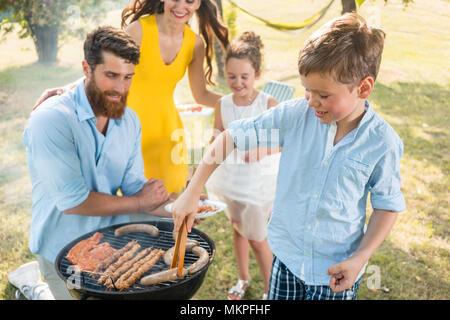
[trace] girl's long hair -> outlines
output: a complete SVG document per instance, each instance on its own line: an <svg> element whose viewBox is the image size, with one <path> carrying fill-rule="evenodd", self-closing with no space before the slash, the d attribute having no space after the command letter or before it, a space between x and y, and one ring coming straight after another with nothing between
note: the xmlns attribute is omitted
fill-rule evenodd
<svg viewBox="0 0 450 320"><path fill-rule="evenodd" d="M229 44L228 33L228 28L223 23L218 15L218 9L216 4L211 0L200 0L201 4L196 13L198 20L200 34L204 41L206 46L205 51L205 56L207 65L206 68L205 77L207 84L215 84L211 79L212 75L212 61L214 53L214 35L218 39L225 51ZM164 3L159 0L132 0L130 4L122 11L122 28L146 15L159 14L164 13Z"/></svg>

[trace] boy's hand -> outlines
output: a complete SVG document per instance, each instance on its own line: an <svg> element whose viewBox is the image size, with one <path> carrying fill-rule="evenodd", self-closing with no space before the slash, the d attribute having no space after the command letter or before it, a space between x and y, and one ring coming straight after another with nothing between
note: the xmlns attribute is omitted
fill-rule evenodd
<svg viewBox="0 0 450 320"><path fill-rule="evenodd" d="M197 216L199 196L191 195L187 190L179 196L172 206L172 214L174 222L174 231L178 231L182 224L185 217L188 217L187 224L187 229L189 233L190 233L195 220L196 214Z"/></svg>
<svg viewBox="0 0 450 320"><path fill-rule="evenodd" d="M350 258L332 266L327 270L327 274L331 276L330 285L331 289L335 292L340 292L351 288L355 282L356 278L364 265L370 258L374 252L384 240L391 229L397 217L397 212L375 209L370 219L367 230L358 248Z"/></svg>
<svg viewBox="0 0 450 320"><path fill-rule="evenodd" d="M337 293L346 290L350 289L354 284L358 275L362 268L365 262L357 257L351 257L346 260L334 265L330 266L327 271L327 275L332 276L330 282L330 287L333 292Z"/></svg>

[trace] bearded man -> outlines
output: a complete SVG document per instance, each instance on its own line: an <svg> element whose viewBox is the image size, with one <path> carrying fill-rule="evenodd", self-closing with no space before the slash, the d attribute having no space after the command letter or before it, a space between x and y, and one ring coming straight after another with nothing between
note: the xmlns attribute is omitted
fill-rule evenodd
<svg viewBox="0 0 450 320"><path fill-rule="evenodd" d="M136 65L139 61L139 48L129 35L121 30L110 27L100 27L88 35L84 44L85 59L82 63L85 79L69 92L48 99L33 111L23 135L23 140L26 146L27 161L32 187L32 216L29 245L31 251L36 255L41 272L48 284L55 299L72 299L63 281L56 274L53 264L58 253L67 243L88 232L115 224L129 222L133 213L138 212L171 217L163 208L169 197L163 182L155 179L145 180L141 150L141 125L137 116L125 103ZM118 195L119 188L122 195Z"/></svg>

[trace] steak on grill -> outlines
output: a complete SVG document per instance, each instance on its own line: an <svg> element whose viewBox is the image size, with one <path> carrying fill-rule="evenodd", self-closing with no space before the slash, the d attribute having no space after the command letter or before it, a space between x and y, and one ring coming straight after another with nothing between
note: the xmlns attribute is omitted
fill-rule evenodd
<svg viewBox="0 0 450 320"><path fill-rule="evenodd" d="M69 252L66 257L79 271L94 271L97 265L98 265L109 256L113 254L115 251L108 242L99 243L103 237L102 233L97 232L91 237L81 241L74 246Z"/></svg>

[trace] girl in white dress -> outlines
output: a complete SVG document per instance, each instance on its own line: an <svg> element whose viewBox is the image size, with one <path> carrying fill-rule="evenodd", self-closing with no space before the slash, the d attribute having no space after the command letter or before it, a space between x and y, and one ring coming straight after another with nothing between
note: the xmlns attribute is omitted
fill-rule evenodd
<svg viewBox="0 0 450 320"><path fill-rule="evenodd" d="M233 226L233 239L236 259L239 272L239 280L228 292L228 300L241 300L250 285L249 264L249 246L253 250L261 272L264 283L264 300L268 290L272 259L272 254L267 242L267 227L271 212L274 198L279 159L279 150L270 150L261 148L246 154L236 150L231 153L224 162L215 171L206 184L209 199L218 200L226 203L228 207L225 211ZM229 123L235 120L257 116L268 109L277 105L277 100L263 92L258 92L254 87L254 82L261 76L262 52L263 45L260 37L251 32L245 32L231 43L226 53L225 62L225 71L228 85L233 93L223 97L216 108L215 125L216 132L225 130Z"/></svg>

